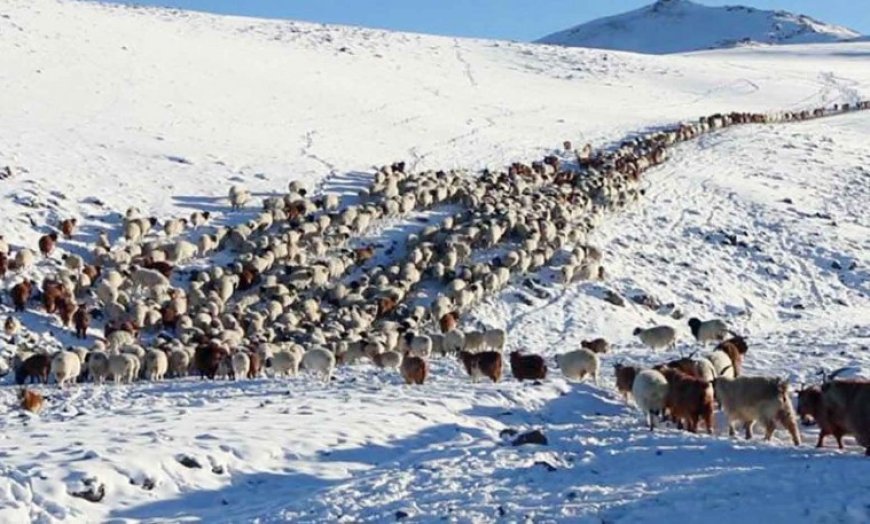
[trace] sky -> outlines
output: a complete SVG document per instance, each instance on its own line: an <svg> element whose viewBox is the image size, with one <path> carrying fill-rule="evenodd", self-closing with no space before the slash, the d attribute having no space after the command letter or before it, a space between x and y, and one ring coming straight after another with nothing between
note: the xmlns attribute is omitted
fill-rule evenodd
<svg viewBox="0 0 870 524"><path fill-rule="evenodd" d="M110 0L119 3L172 7L217 13L270 18L282 18L315 22L353 25L442 35L528 41L601 17L620 13L650 4L654 0L138 0L134 1ZM781 9L811 16L822 21L846 26L865 34L870 34L870 0L695 0L704 5L746 5L762 9Z"/></svg>

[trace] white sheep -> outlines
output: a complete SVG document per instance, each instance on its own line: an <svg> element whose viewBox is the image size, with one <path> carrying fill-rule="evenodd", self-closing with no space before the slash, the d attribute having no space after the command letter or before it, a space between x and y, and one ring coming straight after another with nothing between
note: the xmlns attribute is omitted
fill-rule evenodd
<svg viewBox="0 0 870 524"><path fill-rule="evenodd" d="M36 253L32 250L28 248L23 248L16 252L14 260L15 264L15 268L20 271L25 270L31 267L34 263L36 259Z"/></svg>
<svg viewBox="0 0 870 524"><path fill-rule="evenodd" d="M130 274L130 280L134 286L153 290L162 288L165 289L170 286L170 282L164 275L157 271L145 268L138 268Z"/></svg>
<svg viewBox="0 0 870 524"><path fill-rule="evenodd" d="M183 349L177 348L171 351L169 355L169 372L175 377L185 377L188 373L191 361L191 354Z"/></svg>
<svg viewBox="0 0 870 524"><path fill-rule="evenodd" d="M248 190L239 185L232 185L229 190L228 197L232 210L237 210L245 206L251 199L251 195Z"/></svg>
<svg viewBox="0 0 870 524"><path fill-rule="evenodd" d="M178 235L182 233L187 225L188 222L186 218L177 218L175 219L170 219L164 222L164 231L167 237L173 237Z"/></svg>
<svg viewBox="0 0 870 524"><path fill-rule="evenodd" d="M733 333L723 321L719 319L714 319L703 321L696 318L691 318L688 322L693 335L698 342L705 345L709 342L715 342L723 340Z"/></svg>
<svg viewBox="0 0 870 524"><path fill-rule="evenodd" d="M231 359L232 368L234 379L238 380L241 378L246 378L250 370L250 364L251 364L249 355L243 351L239 351L234 354Z"/></svg>
<svg viewBox="0 0 870 524"><path fill-rule="evenodd" d="M432 340L428 335L412 335L408 343L408 350L411 355L420 357L425 359L429 358L432 352L433 345Z"/></svg>
<svg viewBox="0 0 870 524"><path fill-rule="evenodd" d="M504 329L498 328L489 329L484 332L484 344L486 348L498 351L503 351L506 341L506 333Z"/></svg>
<svg viewBox="0 0 870 524"><path fill-rule="evenodd" d="M312 348L305 352L302 358L301 364L304 369L313 373L320 374L325 382L329 384L335 365L335 357L333 353L323 348Z"/></svg>
<svg viewBox="0 0 870 524"><path fill-rule="evenodd" d="M301 360L296 352L289 349L282 348L267 357L266 361L275 376L297 376Z"/></svg>
<svg viewBox="0 0 870 524"><path fill-rule="evenodd" d="M665 348L666 347L674 348L676 344L676 332L674 328L669 326L662 325L645 329L639 328L634 329L633 334L639 338L644 344L653 349Z"/></svg>
<svg viewBox="0 0 870 524"><path fill-rule="evenodd" d="M78 355L73 352L67 351L60 351L51 359L50 372L54 378L59 387L65 387L66 384L72 382L73 384L81 371L81 367L82 363Z"/></svg>
<svg viewBox="0 0 870 524"><path fill-rule="evenodd" d="M114 354L109 356L109 370L116 385L124 381L129 384L138 376L141 362L135 354L122 353L120 354Z"/></svg>
<svg viewBox="0 0 870 524"><path fill-rule="evenodd" d="M86 360L88 369L88 373L92 381L96 384L103 384L109 374L109 357L104 351L98 350L93 350L86 355Z"/></svg>
<svg viewBox="0 0 870 524"><path fill-rule="evenodd" d="M644 370L637 374L632 386L632 394L639 409L643 412L650 430L654 430L655 426L655 417L664 412L665 406L665 400L668 390L668 383L663 374L657 370Z"/></svg>
<svg viewBox="0 0 870 524"><path fill-rule="evenodd" d="M585 348L581 348L576 350L556 355L555 358L557 364L565 377L574 380L582 380L588 375L592 376L595 384L598 384L600 361L598 354Z"/></svg>
<svg viewBox="0 0 870 524"><path fill-rule="evenodd" d="M168 359L166 354L164 351L157 349L149 349L146 353L144 358L145 376L148 380L155 381L162 381L168 370Z"/></svg>
<svg viewBox="0 0 870 524"><path fill-rule="evenodd" d="M474 353L483 350L486 342L485 333L480 331L471 331L464 333L464 351Z"/></svg>

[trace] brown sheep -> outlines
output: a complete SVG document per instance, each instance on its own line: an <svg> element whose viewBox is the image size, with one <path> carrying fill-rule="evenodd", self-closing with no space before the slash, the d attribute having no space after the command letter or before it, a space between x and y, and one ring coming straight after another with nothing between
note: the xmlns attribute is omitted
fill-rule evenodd
<svg viewBox="0 0 870 524"><path fill-rule="evenodd" d="M428 375L428 365L425 359L411 355L406 351L400 367L400 371L404 379L406 384L411 384L422 385L425 381Z"/></svg>
<svg viewBox="0 0 870 524"><path fill-rule="evenodd" d="M442 316L439 320L439 326L442 333L446 333L452 330L457 328L459 321L459 311L452 311Z"/></svg>
<svg viewBox="0 0 870 524"><path fill-rule="evenodd" d="M822 390L820 386L812 386L798 391L798 401L797 412L802 421L805 425L809 425L815 422L819 428L819 436L816 447L820 448L824 446L824 440L826 436L831 435L835 437L839 449L843 449L842 439L846 433L846 428L842 426L840 421L830 415L824 405Z"/></svg>
<svg viewBox="0 0 870 524"><path fill-rule="evenodd" d="M849 433L854 435L859 445L865 448L865 455L870 456L870 381L862 380L833 380L825 383L821 386L823 403L829 421L834 421L836 425L843 427Z"/></svg>
<svg viewBox="0 0 870 524"><path fill-rule="evenodd" d="M546 378L547 372L547 367L542 357L538 355L523 355L518 351L510 352L510 362L512 375L519 381L528 380L540 380Z"/></svg>
<svg viewBox="0 0 870 524"><path fill-rule="evenodd" d="M211 342L205 345L201 345L196 348L194 356L194 362L195 368L200 374L202 378L206 377L212 380L214 379L222 362L230 357L228 350L215 342Z"/></svg>
<svg viewBox="0 0 870 524"><path fill-rule="evenodd" d="M629 398L631 395L635 377L640 371L640 367L625 365L618 363L614 365L617 389L622 394L625 401L628 402Z"/></svg>
<svg viewBox="0 0 870 524"><path fill-rule="evenodd" d="M39 249L44 257L48 257L53 251L55 247L58 237L57 233L53 232L39 238L38 243Z"/></svg>
<svg viewBox="0 0 870 524"><path fill-rule="evenodd" d="M13 286L10 292L15 311L25 311L32 294L33 282L29 280L25 280Z"/></svg>
<svg viewBox="0 0 870 524"><path fill-rule="evenodd" d="M609 352L610 345L605 338L597 338L592 340L585 340L581 341L581 347L588 349L594 353L603 354Z"/></svg>
<svg viewBox="0 0 870 524"><path fill-rule="evenodd" d="M494 382L498 382L501 378L503 365L501 353L493 351L487 351L476 353L472 353L465 351L460 351L458 354L468 375L476 382L478 378L485 376Z"/></svg>
<svg viewBox="0 0 870 524"><path fill-rule="evenodd" d="M693 433L697 432L699 422L703 420L709 434L713 433L713 422L714 406L713 391L710 383L682 372L676 369L663 366L658 369L668 381L668 389L664 404L672 417L677 421L679 430L684 428Z"/></svg>
<svg viewBox="0 0 870 524"><path fill-rule="evenodd" d="M82 269L82 274L86 275L89 278L91 282L95 282L97 278L101 275L101 267L97 265L92 265L86 264Z"/></svg>
<svg viewBox="0 0 870 524"><path fill-rule="evenodd" d="M60 225L60 229L63 235L67 239L71 239L74 233L77 226L77 218L70 218L62 221Z"/></svg>
<svg viewBox="0 0 870 524"><path fill-rule="evenodd" d="M27 358L15 371L16 384L23 385L28 379L47 384L49 375L51 363L51 357L44 354L35 354Z"/></svg>
<svg viewBox="0 0 870 524"><path fill-rule="evenodd" d="M87 309L85 304L79 304L72 318L75 328L76 338L83 339L87 338L87 331L90 325L91 317Z"/></svg>
<svg viewBox="0 0 870 524"><path fill-rule="evenodd" d="M374 257L375 251L374 246L371 245L355 249L354 253L357 264L362 264Z"/></svg>

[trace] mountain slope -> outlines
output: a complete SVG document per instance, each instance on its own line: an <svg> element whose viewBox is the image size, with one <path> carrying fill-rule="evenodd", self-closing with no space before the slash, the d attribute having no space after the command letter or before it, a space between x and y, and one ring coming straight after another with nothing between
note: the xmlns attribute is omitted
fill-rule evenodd
<svg viewBox="0 0 870 524"><path fill-rule="evenodd" d="M710 7L697 4L687 0L659 0L653 4L634 11L595 20L542 38L539 43L567 46L621 50L655 54L675 53L756 43L769 44L826 43L858 38L860 34L848 28L824 23L803 15L798 15L783 11L768 11L740 6Z"/></svg>

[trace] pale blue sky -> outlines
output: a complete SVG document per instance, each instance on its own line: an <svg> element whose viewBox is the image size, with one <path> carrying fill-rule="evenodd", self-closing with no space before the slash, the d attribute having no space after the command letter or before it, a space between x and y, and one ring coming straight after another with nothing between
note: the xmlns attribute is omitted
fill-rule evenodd
<svg viewBox="0 0 870 524"><path fill-rule="evenodd" d="M335 23L446 35L506 39L526 41L597 18L615 14L650 4L653 0L140 0L136 1L114 0L118 2L173 7L218 13L271 18L282 18L327 23ZM870 33L870 0L695 0L706 5L746 5L762 9L781 9L808 15L823 21L846 26L865 34Z"/></svg>

